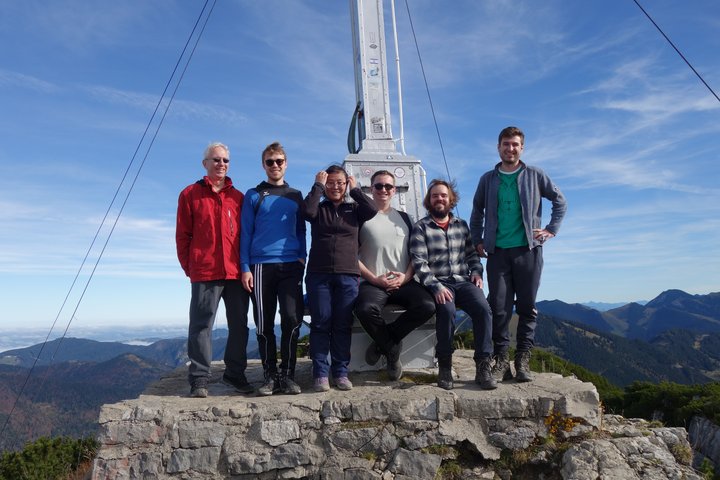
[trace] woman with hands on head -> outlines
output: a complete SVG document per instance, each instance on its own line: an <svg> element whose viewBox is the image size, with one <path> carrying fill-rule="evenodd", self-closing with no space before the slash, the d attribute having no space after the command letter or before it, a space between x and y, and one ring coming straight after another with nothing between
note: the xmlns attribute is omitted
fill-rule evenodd
<svg viewBox="0 0 720 480"><path fill-rule="evenodd" d="M353 317L352 313L358 293L360 274L358 263L358 231L361 224L375 216L377 212L376 204L361 191L355 178L351 176L339 165L334 165L317 173L314 184L305 199L306 209L305 216L311 227L311 243L306 278L306 286L311 317L310 334L310 355L313 365L314 391L319 392L329 391L330 386L329 377L332 376L334 385L341 390L349 390L353 387L348 377L348 367L350 359L351 332ZM354 203L344 201L347 193L353 199Z"/></svg>

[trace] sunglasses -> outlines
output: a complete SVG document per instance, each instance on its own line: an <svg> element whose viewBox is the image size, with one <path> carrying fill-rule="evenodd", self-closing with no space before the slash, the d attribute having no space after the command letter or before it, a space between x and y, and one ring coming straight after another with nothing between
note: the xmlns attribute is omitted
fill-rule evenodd
<svg viewBox="0 0 720 480"><path fill-rule="evenodd" d="M216 163L220 163L221 162L225 164L227 164L231 161L227 158L217 157L211 158L211 160Z"/></svg>
<svg viewBox="0 0 720 480"><path fill-rule="evenodd" d="M394 185L386 183L385 184L381 183L376 183L372 185L376 190L380 190L379 191L384 189L389 192L390 191L392 191L395 187Z"/></svg>
<svg viewBox="0 0 720 480"><path fill-rule="evenodd" d="M276 164L279 168L280 167L285 163L285 159L279 158L277 159L265 159L264 162L266 166L270 167Z"/></svg>

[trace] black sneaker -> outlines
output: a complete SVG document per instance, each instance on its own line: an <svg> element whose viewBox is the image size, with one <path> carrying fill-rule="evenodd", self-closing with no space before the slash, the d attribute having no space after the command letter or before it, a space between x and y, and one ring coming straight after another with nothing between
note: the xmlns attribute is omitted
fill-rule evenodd
<svg viewBox="0 0 720 480"><path fill-rule="evenodd" d="M222 378L222 383L232 387L239 392L246 394L254 392L254 388L247 380L244 374L240 374L240 376L236 377L231 377L225 374L224 374Z"/></svg>
<svg viewBox="0 0 720 480"><path fill-rule="evenodd" d="M191 385L190 397L195 398L206 398L208 395L207 380L203 378L199 378L194 381Z"/></svg>
<svg viewBox="0 0 720 480"><path fill-rule="evenodd" d="M399 380L402 376L403 372L402 362L400 360L400 356L402 349L402 343L394 344L386 356L387 362L387 369L390 380L395 381Z"/></svg>
<svg viewBox="0 0 720 480"><path fill-rule="evenodd" d="M530 370L529 363L531 355L531 351L517 351L514 360L516 372L515 380L518 382L531 382L534 377Z"/></svg>
<svg viewBox="0 0 720 480"><path fill-rule="evenodd" d="M491 372L492 368L492 359L488 357L476 361L476 371L475 382L480 385L481 389L486 390L492 390L497 388L497 384Z"/></svg>
<svg viewBox="0 0 720 480"><path fill-rule="evenodd" d="M281 376L280 381L280 390L285 394L290 394L295 395L301 393L301 389L299 385L294 381L294 379L288 376Z"/></svg>
<svg viewBox="0 0 720 480"><path fill-rule="evenodd" d="M263 384L256 391L257 395L262 396L269 396L274 394L280 392L280 383L277 374L271 374L265 376L265 380Z"/></svg>
<svg viewBox="0 0 720 480"><path fill-rule="evenodd" d="M492 374L494 378L498 381L505 381L513 379L513 375L509 358L509 352L503 352L493 357L494 363L492 370Z"/></svg>
<svg viewBox="0 0 720 480"><path fill-rule="evenodd" d="M454 386L452 372L452 367L439 367L438 377L438 381L437 385L441 388L447 390L452 390Z"/></svg>

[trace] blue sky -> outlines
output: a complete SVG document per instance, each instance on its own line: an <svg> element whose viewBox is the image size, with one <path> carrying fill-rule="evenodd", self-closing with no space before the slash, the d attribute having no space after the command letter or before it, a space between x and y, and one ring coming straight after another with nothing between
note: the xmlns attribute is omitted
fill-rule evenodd
<svg viewBox="0 0 720 480"><path fill-rule="evenodd" d="M720 134L720 105L630 0L601 2L534 1L408 0L451 176L457 179L461 196L459 215L468 219L478 177L497 162L497 134L504 126L517 125L526 132L525 161L543 168L565 192L570 206L559 236L547 244L540 299L616 302L649 299L670 287L701 294L720 290ZM0 256L1 328L49 327L55 318L204 2L184 0L102 2L25 0L0 6ZM73 325L157 325L186 323L190 287L176 261L174 239L177 193L202 175L201 154L208 142L220 140L231 146L231 178L244 191L263 178L259 155L265 145L279 139L289 155L288 181L306 193L317 170L345 159L347 129L355 101L348 2L341 0L220 0L77 313ZM720 6L715 0L644 0L644 6L716 92L720 90ZM403 1L397 4L404 99L406 152L421 159L429 177L443 176L445 170ZM65 329L109 230L105 227L55 328ZM394 134L399 133L394 109Z"/></svg>

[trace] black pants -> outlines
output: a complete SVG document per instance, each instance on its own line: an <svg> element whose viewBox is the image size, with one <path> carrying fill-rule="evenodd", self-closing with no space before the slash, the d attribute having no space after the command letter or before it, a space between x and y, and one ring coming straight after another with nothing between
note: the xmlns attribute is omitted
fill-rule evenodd
<svg viewBox="0 0 720 480"><path fill-rule="evenodd" d="M257 264L251 266L254 279L254 287L252 299L259 351L265 373L273 375L277 373L277 349L274 328L276 312L279 304L281 333L280 346L281 361L280 368L283 373L293 377L297 359L296 354L297 344L304 308L302 289L302 283L304 268L303 264L299 262Z"/></svg>
<svg viewBox="0 0 720 480"><path fill-rule="evenodd" d="M249 293L243 288L240 280L216 280L218 281L194 282L191 286L192 293L189 316L188 346L189 368L189 381L191 386L196 379L209 377L212 358L212 330L220 298L224 301L229 332L224 357L227 376L236 377L244 374L247 364L246 350L248 337L247 314L249 303Z"/></svg>
<svg viewBox="0 0 720 480"><path fill-rule="evenodd" d="M455 332L455 320L458 308L463 310L471 318L474 337L474 359L478 360L491 357L493 350L493 345L491 333L492 327L491 309L485 297L483 289L468 281L457 281L451 279L447 281L441 281L444 287L450 290L453 297L453 301L447 301L443 304L436 304L436 354L439 360L452 356L454 349L453 343Z"/></svg>
<svg viewBox="0 0 720 480"><path fill-rule="evenodd" d="M435 313L435 301L428 291L415 281L412 280L390 293L367 282L361 283L355 309L355 313L365 330L383 352L387 353L392 346L398 343L413 330L426 322ZM382 317L383 308L387 303L400 305L406 309L394 322L387 325Z"/></svg>
<svg viewBox="0 0 720 480"><path fill-rule="evenodd" d="M494 253L489 255L486 266L489 292L488 301L493 313L493 333L494 353L498 354L508 351L510 344L509 327L514 305L518 316L517 339L517 351L528 351L533 349L537 315L535 304L543 266L542 246L538 246L530 250L526 247L519 247L506 249L496 248Z"/></svg>

